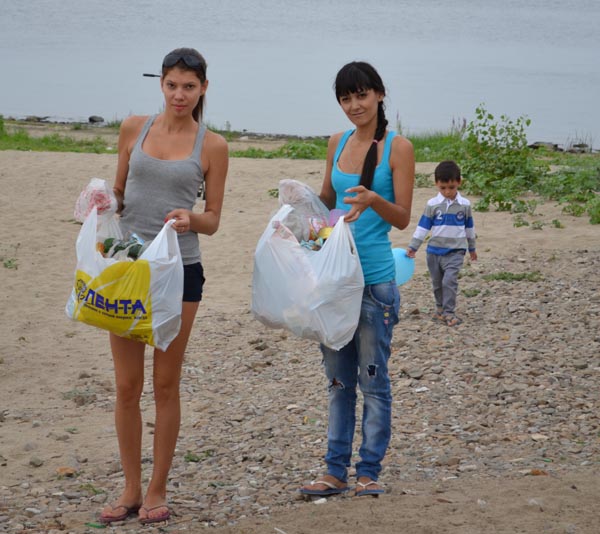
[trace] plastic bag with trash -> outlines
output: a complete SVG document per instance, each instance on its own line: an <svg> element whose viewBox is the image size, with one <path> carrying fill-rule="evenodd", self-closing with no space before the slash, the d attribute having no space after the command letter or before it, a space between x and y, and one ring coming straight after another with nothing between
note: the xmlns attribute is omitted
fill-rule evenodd
<svg viewBox="0 0 600 534"><path fill-rule="evenodd" d="M286 329L301 337L318 341L337 351L351 341L359 321L364 282L361 264L349 226L340 216L320 250L311 250L303 247L289 227L290 217L293 223L299 220L294 215L296 209L285 203L271 219L259 240L255 251L251 310L255 318L268 327Z"/></svg>

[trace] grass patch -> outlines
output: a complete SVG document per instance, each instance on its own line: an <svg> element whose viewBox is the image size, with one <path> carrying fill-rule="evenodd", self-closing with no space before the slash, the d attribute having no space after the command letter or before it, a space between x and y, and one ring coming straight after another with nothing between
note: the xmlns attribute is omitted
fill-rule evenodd
<svg viewBox="0 0 600 534"><path fill-rule="evenodd" d="M415 162L437 162L451 159L460 161L461 146L463 144L461 132L451 131L447 132L432 132L408 136L413 146L415 153Z"/></svg>
<svg viewBox="0 0 600 534"><path fill-rule="evenodd" d="M3 266L8 269L18 270L18 266L17 259L15 258L8 258L4 259L3 257L2 262L3 260Z"/></svg>
<svg viewBox="0 0 600 534"><path fill-rule="evenodd" d="M72 400L77 406L81 406L91 404L96 401L96 394L87 388L82 390L75 388L65 393L62 396L64 400Z"/></svg>
<svg viewBox="0 0 600 534"><path fill-rule="evenodd" d="M536 282L542 280L542 274L538 271L519 273L514 273L505 271L501 271L503 272L494 273L482 276L485 281L505 281L510 282L523 281Z"/></svg>
<svg viewBox="0 0 600 534"><path fill-rule="evenodd" d="M106 141L99 136L93 139L83 139L79 140L69 136L65 136L54 133L40 137L33 137L23 128L18 128L15 132L11 133L7 132L4 124L4 120L0 115L0 150L42 151L55 152L100 153L115 153L115 149L109 146Z"/></svg>
<svg viewBox="0 0 600 534"><path fill-rule="evenodd" d="M431 175L423 173L415 173L415 188L429 188L434 186L434 180Z"/></svg>
<svg viewBox="0 0 600 534"><path fill-rule="evenodd" d="M481 290L479 289L465 289L461 291L463 295L468 298L474 297L480 294Z"/></svg>
<svg viewBox="0 0 600 534"><path fill-rule="evenodd" d="M18 268L17 252L20 247L20 242L15 245L0 245L0 261L2 261L3 266L8 269L17 270Z"/></svg>
<svg viewBox="0 0 600 534"><path fill-rule="evenodd" d="M105 153L115 153L115 149L109 146L104 140L99 137L92 140L77 140L73 138L54 134L37 138L31 137L26 131L22 130L5 137L0 137L0 150L44 151L53 152L61 152L94 153L98 154Z"/></svg>
<svg viewBox="0 0 600 534"><path fill-rule="evenodd" d="M87 483L79 486L80 490L84 491L90 495L95 495L104 494L105 490L96 487L92 484L91 483Z"/></svg>
<svg viewBox="0 0 600 534"><path fill-rule="evenodd" d="M304 140L290 140L281 147L274 150L266 150L252 147L248 149L240 151L233 151L229 154L233 157L260 158L269 159L279 158L290 159L325 160L327 155L327 140L320 138L311 138Z"/></svg>
<svg viewBox="0 0 600 534"><path fill-rule="evenodd" d="M194 463L196 463L208 458L215 456L215 451L211 449L208 450L204 451L199 454L189 451L188 450L184 456L184 461Z"/></svg>
<svg viewBox="0 0 600 534"><path fill-rule="evenodd" d="M524 218L523 214L518 213L513 219L513 226L515 227L519 227L528 226L531 224Z"/></svg>

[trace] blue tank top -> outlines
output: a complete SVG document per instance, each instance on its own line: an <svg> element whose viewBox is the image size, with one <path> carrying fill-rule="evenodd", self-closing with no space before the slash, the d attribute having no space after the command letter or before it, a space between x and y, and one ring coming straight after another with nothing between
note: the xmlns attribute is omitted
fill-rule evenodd
<svg viewBox="0 0 600 534"><path fill-rule="evenodd" d="M130 155L129 170L125 187L124 206L120 221L123 231L137 233L143 240L153 240L163 227L165 216L174 209L181 208L192 210L197 199L198 190L204 179L200 161L202 146L206 128L204 124L199 125L198 132L192 152L188 158L181 160L161 160L148 155L144 152L142 145L156 117L151 115L144 125ZM178 240L184 266L200 262L201 256L197 233L190 231L178 235Z"/></svg>
<svg viewBox="0 0 600 534"><path fill-rule="evenodd" d="M389 282L395 278L395 264L388 234L391 229L391 225L379 216L372 208L368 208L360 215L359 219L350 225L352 230L364 275L365 285ZM344 197L353 196L344 190L359 185L361 175L345 173L339 169L338 162L341 153L349 138L356 130L349 130L343 134L334 154L332 173L332 185L336 193L336 208L347 210L349 206L343 203ZM391 202L395 201L391 167L389 163L392 141L396 133L388 130L385 139L384 148L381 161L377 166L374 175L371 189L385 199Z"/></svg>

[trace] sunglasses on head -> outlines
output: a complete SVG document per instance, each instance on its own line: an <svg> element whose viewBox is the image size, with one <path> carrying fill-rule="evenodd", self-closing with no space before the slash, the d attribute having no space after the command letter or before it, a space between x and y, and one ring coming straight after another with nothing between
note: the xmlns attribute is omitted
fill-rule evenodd
<svg viewBox="0 0 600 534"><path fill-rule="evenodd" d="M193 55L187 54L169 53L164 59L162 65L163 68L170 68L176 65L179 61L183 61L186 66L193 69L198 68L202 68L204 71L204 66L202 61L197 57Z"/></svg>

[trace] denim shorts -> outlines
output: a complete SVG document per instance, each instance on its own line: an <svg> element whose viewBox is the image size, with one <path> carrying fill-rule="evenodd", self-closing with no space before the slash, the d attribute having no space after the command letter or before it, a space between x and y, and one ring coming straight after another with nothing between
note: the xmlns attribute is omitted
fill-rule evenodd
<svg viewBox="0 0 600 534"><path fill-rule="evenodd" d="M184 302L198 302L202 300L202 293L205 280L202 264L199 262L197 263L183 266L184 270L183 299Z"/></svg>

